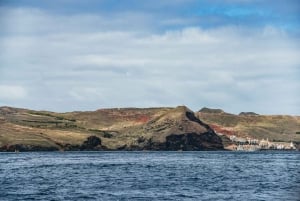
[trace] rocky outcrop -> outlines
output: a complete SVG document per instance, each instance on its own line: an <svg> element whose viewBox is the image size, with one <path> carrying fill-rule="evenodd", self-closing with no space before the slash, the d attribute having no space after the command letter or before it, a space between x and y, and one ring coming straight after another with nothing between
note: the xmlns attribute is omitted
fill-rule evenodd
<svg viewBox="0 0 300 201"><path fill-rule="evenodd" d="M293 143L295 144L296 150L300 151L300 141L298 142Z"/></svg>
<svg viewBox="0 0 300 201"><path fill-rule="evenodd" d="M62 145L62 146L61 150L66 151L94 151L107 150L107 148L105 146L101 145L101 139L99 137L95 136L89 136L81 145L77 145L67 144Z"/></svg>
<svg viewBox="0 0 300 201"><path fill-rule="evenodd" d="M102 150L106 148L102 146L101 145L101 139L99 137L93 136L89 136L86 141L85 140L81 146L80 145L80 150Z"/></svg>
<svg viewBox="0 0 300 201"><path fill-rule="evenodd" d="M260 114L258 114L253 112L242 112L238 114L241 116L251 116L256 115L256 116Z"/></svg>
<svg viewBox="0 0 300 201"><path fill-rule="evenodd" d="M216 109L204 107L200 109L199 112L208 113L213 113L217 114L220 113L224 113L224 111L220 109Z"/></svg>
<svg viewBox="0 0 300 201"><path fill-rule="evenodd" d="M186 151L216 150L222 150L224 149L221 138L206 124L196 117L193 112L184 106L180 106L172 110L156 119L149 122L143 129L153 133L151 139L143 139L136 145L129 147L129 149L160 150L164 150L175 151L179 150Z"/></svg>
<svg viewBox="0 0 300 201"><path fill-rule="evenodd" d="M180 134L178 135L174 134L167 136L166 141L166 150L170 150L174 151L178 150L187 151L192 151L213 150L222 150L223 148L222 142L218 136L213 133L208 132L208 133L199 134L197 133L192 133Z"/></svg>

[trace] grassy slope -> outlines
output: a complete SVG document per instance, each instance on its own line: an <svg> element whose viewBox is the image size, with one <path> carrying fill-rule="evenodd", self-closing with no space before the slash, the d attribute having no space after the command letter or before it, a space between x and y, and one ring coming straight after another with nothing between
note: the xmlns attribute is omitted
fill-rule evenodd
<svg viewBox="0 0 300 201"><path fill-rule="evenodd" d="M134 108L110 109L105 109L89 112L56 113L45 111L36 111L6 107L2 107L0 110L0 147L9 144L16 144L20 143L25 144L45 146L54 146L58 147L61 144L67 144L80 145L89 135L95 135L101 138L104 145L113 149L124 146L126 144L134 144L137 139L142 133L146 136L146 135L142 128L145 123L162 115L173 108L156 108L138 109Z"/></svg>
<svg viewBox="0 0 300 201"><path fill-rule="evenodd" d="M220 131L221 129L227 130L233 134L240 136L247 136L259 139L268 138L275 141L283 141L287 142L291 141L300 141L300 134L296 133L300 131L300 116L276 115L235 115L222 112L218 113L202 112L198 112L197 116L205 122L215 127L220 127Z"/></svg>
<svg viewBox="0 0 300 201"><path fill-rule="evenodd" d="M187 108L183 107L171 108L148 108L144 109L128 108L103 109L95 111L87 112L56 113L45 111L34 111L30 110L5 107L0 107L0 147L9 144L15 144L20 143L34 145L59 147L62 144L69 144L78 145L83 143L89 135L95 135L101 138L103 144L109 148L114 149L127 145L135 145L140 143L140 141L151 139L158 142L163 141L168 134L173 133L184 133L196 131L201 132L206 130L202 127L186 118L185 113ZM197 113L201 120L209 124L218 126L240 136L250 136L261 139L266 138L279 141L300 141L300 134L295 133L300 130L300 117L286 116L280 115L276 116L238 115L227 114L222 111L215 111L211 114L209 111Z"/></svg>

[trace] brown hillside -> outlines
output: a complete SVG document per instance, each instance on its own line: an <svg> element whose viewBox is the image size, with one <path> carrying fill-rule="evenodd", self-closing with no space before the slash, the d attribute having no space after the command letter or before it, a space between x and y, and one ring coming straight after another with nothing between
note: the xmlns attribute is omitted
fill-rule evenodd
<svg viewBox="0 0 300 201"><path fill-rule="evenodd" d="M255 113L249 112L245 113L241 113L238 115L224 113L199 112L195 115L199 118L210 125L216 132L228 135L234 135L246 137L250 137L260 139L265 139L267 138L272 141L278 141L289 142L291 141L300 142L300 116L276 115L259 115Z"/></svg>
<svg viewBox="0 0 300 201"><path fill-rule="evenodd" d="M57 113L45 111L35 111L31 110L6 107L0 107L0 149L3 151L23 150L86 150L87 147L90 150L170 150L210 150L223 149L222 143L220 139L211 128L195 117L194 113L185 107L181 106L176 108L148 108L144 109L130 108L101 109L96 111L84 112ZM87 137L94 136L91 138Z"/></svg>

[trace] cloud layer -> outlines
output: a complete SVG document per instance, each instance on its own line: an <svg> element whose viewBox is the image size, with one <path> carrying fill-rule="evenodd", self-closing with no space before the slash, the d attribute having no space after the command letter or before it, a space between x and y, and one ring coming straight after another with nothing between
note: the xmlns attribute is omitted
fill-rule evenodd
<svg viewBox="0 0 300 201"><path fill-rule="evenodd" d="M300 57L299 38L280 27L269 25L254 27L227 25L204 28L187 23L185 19L176 18L173 22L168 19L160 21L154 16L143 13L134 13L126 12L114 15L90 14L83 13L67 15L49 12L36 8L18 8L2 7L3 18L0 23L5 27L0 38L0 105L11 105L36 109L44 109L57 111L90 110L106 107L145 107L187 105L196 111L204 106L222 108L230 112L251 111L262 113L277 113L300 114L299 80L300 70ZM159 29L165 23L181 23L189 25L173 29Z"/></svg>

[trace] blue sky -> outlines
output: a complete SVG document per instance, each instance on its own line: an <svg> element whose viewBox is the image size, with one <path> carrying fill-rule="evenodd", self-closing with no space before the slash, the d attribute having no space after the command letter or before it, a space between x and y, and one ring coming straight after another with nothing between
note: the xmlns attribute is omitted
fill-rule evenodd
<svg viewBox="0 0 300 201"><path fill-rule="evenodd" d="M0 100L0 105L5 105L35 109L59 111L88 110L111 107L151 107L185 105L195 110L205 107L221 108L228 112L237 113L244 111L252 111L264 114L300 114L300 53L299 41L300 37L300 2L292 0L279 1L222 0L199 1L191 0L163 0L159 1L125 0L121 1L95 0L86 1L80 0L41 1L35 0L1 0L0 5Z"/></svg>

